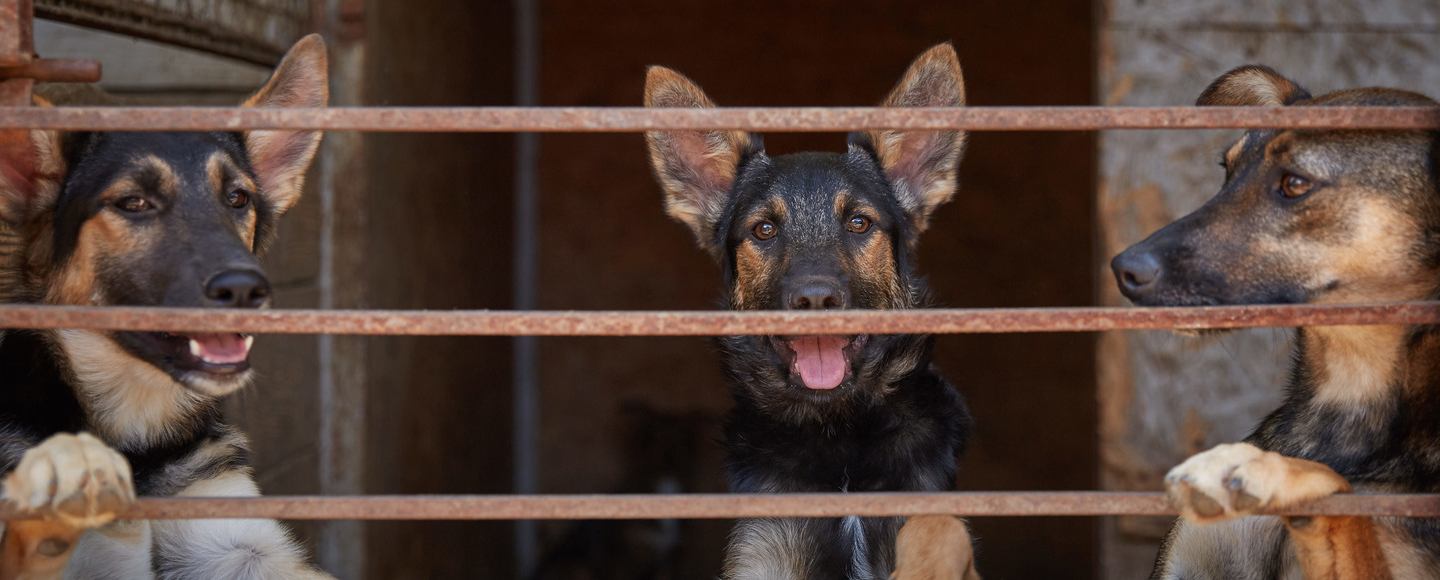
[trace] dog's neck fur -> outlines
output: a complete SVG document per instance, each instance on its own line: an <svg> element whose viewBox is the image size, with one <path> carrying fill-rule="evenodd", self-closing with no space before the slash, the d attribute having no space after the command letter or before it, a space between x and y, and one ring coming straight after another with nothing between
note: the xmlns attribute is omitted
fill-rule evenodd
<svg viewBox="0 0 1440 580"><path fill-rule="evenodd" d="M99 436L121 451L138 451L157 446L171 444L190 435L183 428L195 424L200 413L214 407L216 400L195 392L149 364L131 357L112 341L93 331L75 330L58 330L49 333L47 338L68 364L63 366L69 382L86 413L86 423Z"/></svg>
<svg viewBox="0 0 1440 580"><path fill-rule="evenodd" d="M1304 365L1310 378L1314 404L1359 407L1368 406L1393 394L1396 389L1403 389L1408 365L1402 364L1402 358L1409 358L1405 344L1409 331L1406 327L1393 325L1343 326L1306 328L1299 336L1301 358L1297 363Z"/></svg>
<svg viewBox="0 0 1440 580"><path fill-rule="evenodd" d="M54 418L55 424L92 432L125 454L145 453L156 448L182 446L190 443L196 432L217 410L215 399L194 392L159 370L126 354L114 343L93 331L55 330L51 331L10 331L0 341L0 365L25 364L31 368L12 386L19 390L65 388L73 394L74 409L48 408L47 414L66 414L79 416Z"/></svg>
<svg viewBox="0 0 1440 580"><path fill-rule="evenodd" d="M1390 450L1403 448L1400 439L1419 436L1425 438L1440 437L1440 428L1424 417L1440 406L1440 334L1431 326L1374 325L1303 328L1297 334L1289 392L1286 403L1264 421L1251 439L1262 447L1325 463L1343 475L1376 471L1379 464L1392 464L1403 469L1432 469L1440 466L1413 465L1416 459L1396 456Z"/></svg>

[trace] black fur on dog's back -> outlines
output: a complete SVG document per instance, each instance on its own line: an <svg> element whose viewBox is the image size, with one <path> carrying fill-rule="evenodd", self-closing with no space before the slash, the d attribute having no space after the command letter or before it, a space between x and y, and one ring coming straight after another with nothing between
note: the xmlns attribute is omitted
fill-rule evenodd
<svg viewBox="0 0 1440 580"><path fill-rule="evenodd" d="M846 153L801 153L769 157L758 136L738 131L675 131L648 133L652 165L665 191L668 213L688 226L725 271L727 305L734 310L902 309L927 306L926 284L914 271L915 239L927 226L930 213L952 196L965 134L958 131L874 131L853 133ZM737 402L724 431L731 491L744 493L940 491L952 489L970 425L963 399L930 365L933 338L927 335L861 335L847 336L731 336L718 339L726 375ZM725 578L886 578L894 568L894 540L905 518L768 518L740 520L733 534L726 558ZM919 57L884 104L893 107L956 107L964 105L958 60L949 45L940 45ZM647 107L714 107L698 86L673 71L655 66L646 82Z"/></svg>

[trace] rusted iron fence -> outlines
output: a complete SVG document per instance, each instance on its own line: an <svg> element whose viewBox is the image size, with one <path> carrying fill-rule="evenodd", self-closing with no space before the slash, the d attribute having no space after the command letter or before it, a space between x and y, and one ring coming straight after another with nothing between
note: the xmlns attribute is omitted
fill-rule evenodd
<svg viewBox="0 0 1440 580"><path fill-rule="evenodd" d="M853 515L868 517L940 514L974 516L1028 516L1175 515L1164 494L1151 492L956 492L948 493L742 494L601 495L383 496L326 497L306 496L275 496L251 498L144 498L119 517L130 519L267 518L300 520L331 519L411 520L610 519L692 519L748 517L839 517ZM1283 512L1288 515L1353 515L1411 517L1440 514L1440 495L1338 495ZM0 508L0 520L30 518L27 514Z"/></svg>
<svg viewBox="0 0 1440 580"><path fill-rule="evenodd" d="M168 308L36 306L0 305L0 328L65 328L136 331L199 332L243 332L285 334L577 336L659 336L807 334L921 334L1057 332L1178 329L1183 330L1315 326L1440 323L1440 302L1337 305L1265 305L1209 307L1113 308L930 309L821 312L758 311L744 312L704 311L479 311L281 310L247 311Z"/></svg>
<svg viewBox="0 0 1440 580"><path fill-rule="evenodd" d="M382 132L631 132L651 130L730 129L776 132L818 132L868 129L1022 131L1079 131L1127 129L1284 128L1317 129L1440 129L1440 109L1423 107L991 107L914 109L884 108L759 108L659 109L615 107L339 107L319 109L243 109L212 107L32 107L0 109L0 126L12 128L82 130L182 130L311 129Z"/></svg>
<svg viewBox="0 0 1440 580"><path fill-rule="evenodd" d="M25 152L28 130L189 130L320 129L332 131L483 132L612 132L666 129L738 129L760 131L834 131L864 129L1071 130L1249 128L1352 129L1440 129L1440 109L1353 107L1265 108L1150 108L1082 107L919 109L849 108L742 108L695 110L651 110L635 108L417 108L246 109L230 108L46 108L26 106L34 80L93 80L100 69L87 61L47 61L33 57L30 0L0 0L0 155ZM1440 302L1392 304L1135 308L951 309L814 313L768 312L323 311L305 310L248 312L125 307L95 308L0 305L0 328L78 328L119 330L394 335L656 336L667 335L1044 332L1440 323ZM719 495L265 497L257 498L145 498L121 516L126 518L443 519L718 518L738 517L951 514L978 516L1092 515L1162 515L1175 513L1160 493L1078 492ZM307 17L298 1L212 3L216 6L259 7L241 26L281 26L275 40L243 43L240 34L204 38L183 27L149 37L262 62L274 57L292 32L286 27ZM1348 495L1328 498L1287 512L1299 515L1440 516L1440 495ZM35 11L83 24L130 32L134 14L169 4L111 2L107 0L36 0ZM0 521L31 517L0 504ZM106 12L117 6L132 9L126 14ZM90 17L112 15L108 25Z"/></svg>

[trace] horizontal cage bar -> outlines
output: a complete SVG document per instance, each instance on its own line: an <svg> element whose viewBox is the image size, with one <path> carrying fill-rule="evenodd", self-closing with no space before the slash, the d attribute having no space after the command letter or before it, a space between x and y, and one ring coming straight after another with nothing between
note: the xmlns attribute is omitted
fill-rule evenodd
<svg viewBox="0 0 1440 580"><path fill-rule="evenodd" d="M239 332L289 334L416 335L653 336L845 334L1073 332L1153 329L1231 329L1235 328L1440 323L1440 302L1339 305L1273 305L1149 308L1092 308L857 310L821 312L764 311L481 311L247 310L128 307L0 306L0 328L75 329L187 332Z"/></svg>
<svg viewBox="0 0 1440 580"><path fill-rule="evenodd" d="M947 493L718 494L612 495L327 496L272 496L248 498L144 498L119 516L126 519L260 518L301 520L330 519L414 520L607 519L696 519L749 517L838 517L852 515L872 517L938 514L973 516L1027 516L1176 515L1164 494L1155 492L953 492ZM1440 495L1346 495L1333 496L1274 515L1347 515L1417 517L1440 516ZM0 504L0 520L30 519L30 515Z"/></svg>
<svg viewBox="0 0 1440 580"><path fill-rule="evenodd" d="M906 108L742 108L690 109L519 107L398 108L382 107L291 109L165 107L145 108L106 107L0 107L0 128L87 130L186 130L311 129L389 132L630 132L650 130L727 129L780 132L873 129L960 129L994 131L1052 130L1255 128L1345 129L1440 129L1440 108L1416 107L987 107L910 109Z"/></svg>

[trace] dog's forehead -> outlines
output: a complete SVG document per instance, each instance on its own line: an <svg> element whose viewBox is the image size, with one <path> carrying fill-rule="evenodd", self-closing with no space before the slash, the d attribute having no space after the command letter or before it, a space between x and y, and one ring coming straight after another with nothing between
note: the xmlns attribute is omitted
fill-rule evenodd
<svg viewBox="0 0 1440 580"><path fill-rule="evenodd" d="M1388 174L1426 174L1434 139L1419 131L1347 130L1257 130L1248 131L1224 153L1225 163L1232 171L1265 164L1272 164L1302 172L1311 178L1336 179L1343 175Z"/></svg>
<svg viewBox="0 0 1440 580"><path fill-rule="evenodd" d="M224 159L223 164L248 174L252 172L245 157L243 143L237 135L221 132L204 133L194 132L96 132L70 135L66 148L67 161L71 169L66 176L66 184L58 201L61 205L90 198L101 193L118 179L141 177L159 172L173 176L181 183L199 185L208 184L207 176L214 158Z"/></svg>
<svg viewBox="0 0 1440 580"><path fill-rule="evenodd" d="M239 167L248 169L243 142L236 134L220 132L110 132L90 134L80 139L80 144L72 148L70 162L75 173L96 173L123 171L153 164L157 159L176 173L204 172L211 157L223 156Z"/></svg>
<svg viewBox="0 0 1440 580"><path fill-rule="evenodd" d="M837 197L844 197L850 204L859 203L877 204L870 198L883 194L876 179L858 175L841 153L798 153L773 158L770 169L770 178L765 185L762 197L782 202L789 209L788 213L793 219L808 216L829 221L834 213L841 209L837 204Z"/></svg>
<svg viewBox="0 0 1440 580"><path fill-rule="evenodd" d="M1386 150L1386 157L1409 150L1428 155L1429 142L1414 131L1294 130L1254 129L1248 131L1224 153L1227 164L1259 162L1267 157L1287 156L1302 162L1308 160L1312 164L1321 163L1326 156L1337 157L1351 155L1367 150ZM1433 107L1437 102L1422 94L1391 88L1370 87L1335 91L1297 102L1293 106L1333 107L1338 106Z"/></svg>

